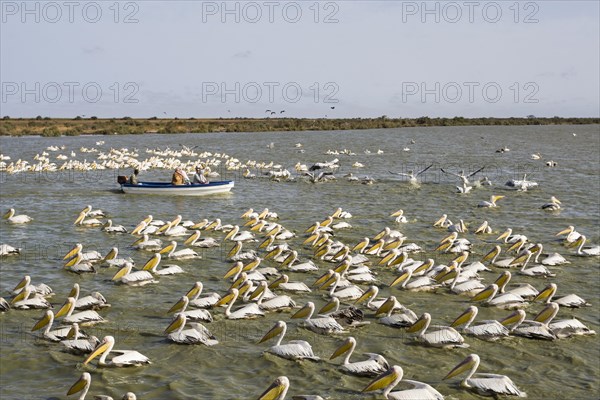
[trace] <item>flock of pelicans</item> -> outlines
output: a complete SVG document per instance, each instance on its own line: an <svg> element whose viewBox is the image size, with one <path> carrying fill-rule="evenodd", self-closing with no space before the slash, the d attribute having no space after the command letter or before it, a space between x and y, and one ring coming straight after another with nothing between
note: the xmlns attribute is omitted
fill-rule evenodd
<svg viewBox="0 0 600 400"><path fill-rule="evenodd" d="M576 294L557 295L559 289L552 277L576 256L599 257L600 246L585 247L588 238L571 226L556 233L565 247L564 255L544 253L544 244L531 242L528 238L509 229L498 235L485 220L472 232L483 243L496 242L477 260L465 235L470 231L462 220L454 224L445 214L431 224L431 230L439 230L439 243L431 249L410 241L400 230L385 226L356 243L341 242L337 231L350 228L351 214L340 208L305 227L284 227L273 210L245 211L236 224L224 224L221 219L193 221L174 215L163 221L149 215L132 228L116 224L102 211L87 205L74 219L76 227L96 229L109 235L133 235L128 247L141 255L141 267L131 257L123 257L116 246L104 254L86 249L78 242L63 256L65 274L98 274L110 279L111 284L135 287L157 284L162 278L193 274L176 263L180 260L199 260L199 250L218 246L227 250L227 264L219 279L226 281L220 293L203 293L204 283L196 281L174 303L168 312L172 317L162 333L166 340L185 345L221 346L209 327L215 319L237 320L263 317L267 313L279 312L282 318L266 331L257 343L270 342L264 351L285 359L321 361L306 340L284 341L289 325L296 324L319 335L333 336L337 347L328 359L344 358L338 368L346 374L373 378L365 383L363 392L381 391L384 399L444 399L443 395L427 383L405 379L403 367L390 364L381 354L365 353L367 359L351 360L358 344L351 331L369 329L369 324L381 324L407 332L420 345L438 348L468 347L471 340L497 341L513 336L539 340L560 340L576 335L592 335L596 333L575 318L557 319L560 309L589 306L588 302ZM76 282L56 313L48 299L55 294L51 287L26 275L5 299L0 297L0 311L44 310L31 330L68 352L77 354L84 366L97 360L98 367L144 366L152 361L136 350L116 350L114 336L99 338L85 333L85 328L105 321L101 311L111 305L100 291L81 296L82 289ZM74 171L137 168L143 171L155 169L193 168L200 158L207 168L243 171L244 178L255 178L252 169L274 181L293 180L292 174L280 165L249 160L244 162L226 154L195 151L183 145L181 149L147 149L143 160L138 150L81 148L78 153L52 145L29 162L0 155L0 171L10 173ZM482 360L474 352L458 362L442 379L461 377L460 386L482 395L526 395L508 376L477 372ZM447 325L433 325L434 315L405 307L396 296L403 291L441 292L464 297L464 309ZM334 180L340 164L338 158L308 166L298 163L294 170L314 183ZM485 171L482 167L473 172L440 170L458 179L457 193L469 193L474 187L492 185L487 176L473 182L474 176ZM257 398L262 399L284 399L290 387L290 378L281 375ZM92 375L86 371L66 392L84 400L91 386ZM33 219L10 208L3 217L8 224L30 224ZM418 171L391 172L418 186L420 177L431 169L430 165ZM505 186L525 191L538 185L525 177L508 181ZM500 308L497 320L477 320L480 307ZM297 299L311 293L322 294L327 303L319 309L312 300L300 305ZM537 286L511 282L520 276L546 278L548 282ZM1 257L18 257L22 250L5 243L0 245ZM430 258L420 261L411 257L420 252L449 257L445 265ZM400 226L408 221L403 209L389 213L389 219ZM559 210L562 203L554 197L540 207L547 212ZM494 209L504 196L494 195L477 206ZM543 308L528 319L523 307L540 302ZM375 180L346 174L345 179L370 184ZM327 150L326 154L354 155L347 149L340 151ZM294 396L294 398L319 399L318 395ZM136 394L129 392L122 399L136 399ZM377 276L394 275L388 283ZM401 382L407 390L393 390ZM295 282L289 276L306 276ZM390 296L377 297L385 290ZM353 168L365 166L357 162ZM537 153L532 159L542 159Z"/></svg>

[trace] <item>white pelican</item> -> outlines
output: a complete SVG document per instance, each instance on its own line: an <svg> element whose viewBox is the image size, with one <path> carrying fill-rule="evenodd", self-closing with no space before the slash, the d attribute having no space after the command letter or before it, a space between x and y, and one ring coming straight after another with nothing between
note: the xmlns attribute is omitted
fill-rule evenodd
<svg viewBox="0 0 600 400"><path fill-rule="evenodd" d="M490 234L492 233L492 229L489 225L488 221L486 220L484 220L482 224L476 229L474 233L477 234Z"/></svg>
<svg viewBox="0 0 600 400"><path fill-rule="evenodd" d="M182 314L190 321L201 321L212 322L213 318L209 311L204 309L197 309L186 311L187 308L190 301L187 296L182 296L179 301L172 306L167 312L168 314L175 313Z"/></svg>
<svg viewBox="0 0 600 400"><path fill-rule="evenodd" d="M228 293L219 300L215 305L220 306L227 304L228 305L225 311L225 314L228 319L246 319L259 317L264 315L264 313L256 303L253 303L242 307L233 312L231 312L232 307L239 295L238 289L233 288L228 291Z"/></svg>
<svg viewBox="0 0 600 400"><path fill-rule="evenodd" d="M281 376L276 378L274 382L259 396L257 400L284 400L289 389L289 379L285 376Z"/></svg>
<svg viewBox="0 0 600 400"><path fill-rule="evenodd" d="M356 285L352 285L348 286L338 289L340 283L341 277L338 272L334 272L333 276L321 286L321 290L330 286L329 295L331 297L336 297L341 300L355 300L359 298L363 295L364 291Z"/></svg>
<svg viewBox="0 0 600 400"><path fill-rule="evenodd" d="M345 211L340 207L338 207L335 212L331 215L334 219L347 219L352 218L352 214L350 212L346 211Z"/></svg>
<svg viewBox="0 0 600 400"><path fill-rule="evenodd" d="M227 232L232 229L233 229L233 225L223 225L220 218L216 218L216 219L207 225L204 229L210 231L210 230Z"/></svg>
<svg viewBox="0 0 600 400"><path fill-rule="evenodd" d="M340 309L340 300L336 297L332 297L330 301L323 306L318 312L320 315L334 318L337 321L343 326L356 327L369 324L370 322L363 321L364 313L356 307L352 306L346 308Z"/></svg>
<svg viewBox="0 0 600 400"><path fill-rule="evenodd" d="M333 353L330 358L330 361L346 353L343 363L340 367L341 370L352 375L365 376L376 376L381 373L386 371L389 367L387 360L381 355L373 353L365 353L365 355L369 357L368 360L358 362L350 363L350 359L356 347L356 339L353 337L348 337Z"/></svg>
<svg viewBox="0 0 600 400"><path fill-rule="evenodd" d="M359 304L367 300L366 307L371 310L376 310L387 300L382 298L375 300L379 292L379 287L372 285L364 292L362 296L357 299L354 304Z"/></svg>
<svg viewBox="0 0 600 400"><path fill-rule="evenodd" d="M447 228L448 232L464 233L468 232L466 225L462 219L460 219L458 223L454 224L450 224Z"/></svg>
<svg viewBox="0 0 600 400"><path fill-rule="evenodd" d="M578 246L577 250L576 255L581 256L599 256L600 254L600 246L598 245L591 247L584 248L583 246L587 240L586 236L585 235L581 235L577 240L572 243L572 247L577 246Z"/></svg>
<svg viewBox="0 0 600 400"><path fill-rule="evenodd" d="M490 261L490 265L502 268L509 268L511 263L513 262L515 258L511 257L504 259L496 261L501 252L501 246L497 245L491 250L482 258L481 262Z"/></svg>
<svg viewBox="0 0 600 400"><path fill-rule="evenodd" d="M77 243L63 258L63 260L71 259L75 256L80 253L82 258L82 261L87 262L93 263L102 260L102 255L98 251L92 250L94 251L83 252L83 246L81 243Z"/></svg>
<svg viewBox="0 0 600 400"><path fill-rule="evenodd" d="M73 297L76 299L75 308L77 310L83 310L99 308L110 307L111 306L100 292L94 292L90 295L86 296L80 298L80 288L78 283L74 283L72 288L67 297Z"/></svg>
<svg viewBox="0 0 600 400"><path fill-rule="evenodd" d="M198 253L191 249L185 248L176 252L177 246L177 241L171 241L170 244L165 247L159 251L159 254L163 254L167 253L167 257L171 259L182 260L186 259L201 258Z"/></svg>
<svg viewBox="0 0 600 400"><path fill-rule="evenodd" d="M260 309L267 311L273 311L291 308L295 308L296 304L289 296L285 295L276 296L269 299L265 299L265 295L267 294L267 285L266 281L261 281L250 297L250 301L258 297L257 303Z"/></svg>
<svg viewBox="0 0 600 400"><path fill-rule="evenodd" d="M79 326L77 323L73 323L65 339L61 340L60 343L68 352L76 354L87 354L92 352L100 343L99 339L95 336L89 336L89 338L83 338L79 330Z"/></svg>
<svg viewBox="0 0 600 400"><path fill-rule="evenodd" d="M92 353L84 360L84 366L99 355L102 354L97 365L105 367L115 367L138 366L151 363L147 357L137 351L127 350L113 350L115 340L113 336L105 336L101 342ZM107 362L107 357L111 351L119 354Z"/></svg>
<svg viewBox="0 0 600 400"><path fill-rule="evenodd" d="M549 203L546 203L541 206L542 209L548 211L556 211L561 209L561 205L562 203L556 197L552 196Z"/></svg>
<svg viewBox="0 0 600 400"><path fill-rule="evenodd" d="M464 343L464 338L453 328L446 326L431 326L436 330L432 332L427 332L431 322L431 317L429 313L424 313L414 324L407 329L407 333L418 333L416 339L420 342L433 347L442 347L446 348L461 347L469 347L469 345Z"/></svg>
<svg viewBox="0 0 600 400"><path fill-rule="evenodd" d="M515 243L522 240L527 241L527 237L526 236L517 234L513 235L513 231L511 228L507 228L506 231L501 234L496 240L500 240L504 239L504 243Z"/></svg>
<svg viewBox="0 0 600 400"><path fill-rule="evenodd" d="M554 235L557 236L567 235L564 240L567 243L572 243L576 241L576 240L580 238L581 234L575 230L574 226L568 226L568 227Z"/></svg>
<svg viewBox="0 0 600 400"><path fill-rule="evenodd" d="M505 186L511 187L515 188L520 191L526 191L530 189L534 188L538 186L538 183L534 181L530 181L526 179L528 174L524 174L523 178L522 180L512 179L506 182Z"/></svg>
<svg viewBox="0 0 600 400"><path fill-rule="evenodd" d="M557 339L556 335L552 332L546 324L540 322L529 320L525 320L526 315L523 310L517 310L499 322L508 328L511 334L523 337L536 339L551 340Z"/></svg>
<svg viewBox="0 0 600 400"><path fill-rule="evenodd" d="M496 202L501 199L505 197L506 196L498 195L493 195L490 197L490 201L483 201L478 204L478 207L493 208L497 207L497 206Z"/></svg>
<svg viewBox="0 0 600 400"><path fill-rule="evenodd" d="M594 335L597 333L590 329L578 320L574 318L563 320L553 321L559 310L559 305L555 303L551 302L546 305L546 307L535 316L533 320L544 324L559 338L566 338L577 335Z"/></svg>
<svg viewBox="0 0 600 400"><path fill-rule="evenodd" d="M104 212L103 211L99 209L93 210L91 205L87 205L82 211L83 212L85 212L87 216L92 217L101 217L101 218L106 216Z"/></svg>
<svg viewBox="0 0 600 400"><path fill-rule="evenodd" d="M485 301L485 305L494 306L506 309L511 309L523 307L527 305L522 296L512 293L505 293L497 296L498 290L500 288L495 283L488 286L472 298L471 301Z"/></svg>
<svg viewBox="0 0 600 400"><path fill-rule="evenodd" d="M290 271L297 272L307 272L314 271L318 270L318 267L313 261L309 260L301 263L295 264L298 260L298 253L296 250L292 250L290 253L281 264L281 268L287 267Z"/></svg>
<svg viewBox="0 0 600 400"><path fill-rule="evenodd" d="M408 178L409 183L413 185L417 185L419 184L418 179L419 176L424 173L434 165L432 164L425 168L420 170L415 173L415 172L411 170L407 173L403 173L388 171L391 175L392 174L403 176Z"/></svg>
<svg viewBox="0 0 600 400"><path fill-rule="evenodd" d="M26 215L15 215L15 211L12 207L8 212L4 214L3 218L8 220L6 221L12 224L23 224L31 222L33 219L30 217Z"/></svg>
<svg viewBox="0 0 600 400"><path fill-rule="evenodd" d="M206 238L199 240L201 234L200 230L195 230L193 234L184 241L184 244L189 246L202 248L206 248L217 247L221 245L216 239L212 238Z"/></svg>
<svg viewBox="0 0 600 400"><path fill-rule="evenodd" d="M470 174L466 175L464 171L461 171L459 174L448 171L445 171L442 167L441 170L444 174L445 173L456 176L457 177L461 180L462 184L462 186L456 186L458 194L459 193L465 194L469 192L472 188L468 179L472 177L484 169L486 167L483 167Z"/></svg>
<svg viewBox="0 0 600 400"><path fill-rule="evenodd" d="M165 236L175 237L188 235L188 230L184 227L180 225L177 225L173 224L173 221L169 221L171 222L168 222L160 228L158 229L157 234L161 234Z"/></svg>
<svg viewBox="0 0 600 400"><path fill-rule="evenodd" d="M313 302L308 302L307 304L290 317L293 319L305 317L304 327L316 333L323 334L341 333L345 332L342 326L332 317L321 317L313 319L311 318L314 312L315 307Z"/></svg>
<svg viewBox="0 0 600 400"><path fill-rule="evenodd" d="M530 260L532 256L532 252L530 250L526 250L523 254L515 258L509 265L516 265L522 263L521 271L520 269L519 274L530 276L553 277L556 275L548 270L545 266L541 265L537 265L526 269L526 267Z"/></svg>
<svg viewBox="0 0 600 400"><path fill-rule="evenodd" d="M23 288L23 290L12 299L10 304L11 308L23 310L34 309L43 309L52 308L52 305L42 296L38 294L34 293L34 290L31 285L28 285Z"/></svg>
<svg viewBox="0 0 600 400"><path fill-rule="evenodd" d="M449 290L455 294L471 296L477 293L486 287L477 279L469 279L458 282L462 272L462 267L456 267L454 271L455 276L450 286Z"/></svg>
<svg viewBox="0 0 600 400"><path fill-rule="evenodd" d="M102 260L103 265L110 267L116 267L120 268L124 266L126 262L133 263L135 262L130 257L126 258L118 258L119 251L117 247L113 247Z"/></svg>
<svg viewBox="0 0 600 400"><path fill-rule="evenodd" d="M42 333L43 337L51 341L57 342L61 340L66 339L71 328L71 326L65 326L52 330L54 319L54 314L51 310L47 310L31 329L32 332L41 329L45 327L45 329Z"/></svg>
<svg viewBox="0 0 600 400"><path fill-rule="evenodd" d="M237 261L255 259L257 255L256 251L252 250L244 252L242 252L243 242L238 241L227 254L227 258L233 261Z"/></svg>
<svg viewBox="0 0 600 400"><path fill-rule="evenodd" d="M163 248L163 242L159 239L150 239L148 234L144 233L141 238L132 243L132 247L138 250L157 251Z"/></svg>
<svg viewBox="0 0 600 400"><path fill-rule="evenodd" d="M257 218L258 218L259 213L255 212L253 208L249 208L248 210L243 213L240 217L240 218L248 220L250 219Z"/></svg>
<svg viewBox="0 0 600 400"><path fill-rule="evenodd" d="M434 251L441 251L455 253L459 253L466 252L470 251L472 245L468 239L464 238L458 238L458 232L453 232L440 241L440 245Z"/></svg>
<svg viewBox="0 0 600 400"><path fill-rule="evenodd" d="M401 288L413 291L431 291L436 289L440 286L435 279L428 276L417 277L417 278L411 281L411 279L413 272L411 269L403 269L401 274L388 286L393 287L401 282Z"/></svg>
<svg viewBox="0 0 600 400"><path fill-rule="evenodd" d="M68 297L68 298L63 305L60 310L56 313L55 317L59 318L64 315L62 322L69 324L76 322L82 325L92 325L96 323L105 322L104 318L101 317L96 311L90 310L83 311L73 314L75 307L76 299L73 297Z"/></svg>
<svg viewBox="0 0 600 400"><path fill-rule="evenodd" d="M240 233L240 229L239 225L234 225L233 230L232 228L225 237L224 240L239 241L247 241L254 240L255 236L251 232L247 231L241 231Z"/></svg>
<svg viewBox="0 0 600 400"><path fill-rule="evenodd" d="M315 356L311 346L308 342L301 340L294 340L290 341L286 344L281 344L287 330L287 324L283 321L277 321L273 327L262 337L258 343L262 343L274 337L278 337L276 344L265 351L283 358L292 360L307 359L314 361L318 361L319 357Z"/></svg>
<svg viewBox="0 0 600 400"><path fill-rule="evenodd" d="M394 221L398 223L407 223L408 221L404 213L403 209L400 209L390 214L390 217L394 217L395 218Z"/></svg>
<svg viewBox="0 0 600 400"><path fill-rule="evenodd" d="M168 339L176 343L187 344L203 344L207 346L212 346L218 344L218 341L214 335L204 326L198 323L190 323L191 329L184 329L188 318L184 313L178 313L170 324L165 330Z"/></svg>
<svg viewBox="0 0 600 400"><path fill-rule="evenodd" d="M4 298L0 297L0 312L5 312L9 310L10 309L10 305Z"/></svg>
<svg viewBox="0 0 600 400"><path fill-rule="evenodd" d="M395 296L390 296L376 311L375 316L386 313L386 316L380 318L379 322L384 325L390 326L395 328L412 326L418 319L415 313L411 310L405 307L398 302ZM400 313L394 313L395 310L400 310Z"/></svg>
<svg viewBox="0 0 600 400"><path fill-rule="evenodd" d="M156 253L145 263L141 270L142 271L148 271L154 275L163 276L184 273L184 270L180 266L172 264L170 265L166 265L159 270L157 268L161 260L161 253Z"/></svg>
<svg viewBox="0 0 600 400"><path fill-rule="evenodd" d="M85 212L81 212L74 223L74 225L76 225L88 227L94 227L103 225L103 223L99 220L95 218L84 219L88 216Z"/></svg>
<svg viewBox="0 0 600 400"><path fill-rule="evenodd" d="M209 308L215 305L219 301L221 297L218 293L214 293L214 292L200 298L203 290L203 286L202 282L197 281L193 286L185 295L190 299L190 305L199 308Z"/></svg>
<svg viewBox="0 0 600 400"><path fill-rule="evenodd" d="M575 294L571 294L564 296L558 297L554 299L555 294L557 290L557 285L554 283L549 283L532 301L545 300L546 304L553 302L557 303L559 306L563 307L578 308L584 306L591 306L584 299Z"/></svg>
<svg viewBox="0 0 600 400"><path fill-rule="evenodd" d="M81 252L78 252L74 257L67 261L64 265L65 269L72 272L79 274L86 273L97 273L96 269L92 263L88 261L85 261Z"/></svg>
<svg viewBox="0 0 600 400"><path fill-rule="evenodd" d="M127 263L124 267L119 270L110 280L120 282L126 284L130 286L143 286L147 284L154 283L159 283L154 278L152 274L148 271L138 271L132 272L133 264Z"/></svg>
<svg viewBox="0 0 600 400"><path fill-rule="evenodd" d="M395 365L375 378L368 386L363 389L363 392L373 391L377 390L384 389L382 394L385 399L400 400L411 400L415 399L424 400L442 400L445 398L438 391L429 385L422 382L410 380L402 380L404 371L399 365ZM401 381L411 386L411 389L392 392L392 389L398 385Z"/></svg>
<svg viewBox="0 0 600 400"><path fill-rule="evenodd" d="M553 266L565 264L571 263L562 256L559 253L545 254L543 259L540 262L539 259L542 254L543 250L543 244L538 243L530 250L536 254L534 261L536 263L540 263L544 265L549 266Z"/></svg>
<svg viewBox="0 0 600 400"><path fill-rule="evenodd" d="M478 308L474 306L469 306L462 314L453 321L450 327L456 328L462 326L461 332L466 334L475 336L481 339L488 340L495 340L509 336L509 330L499 322L495 320L486 320L478 322L477 324L471 327L471 325L475 319L478 313Z"/></svg>
<svg viewBox="0 0 600 400"><path fill-rule="evenodd" d="M447 214L443 214L437 221L435 221L433 225L434 227L447 228L452 225L453 225L452 221L449 220L447 216Z"/></svg>
<svg viewBox="0 0 600 400"><path fill-rule="evenodd" d="M297 292L311 292L310 288L306 284L302 282L289 282L289 278L286 274L282 274L282 275L270 284L268 288L274 289L278 288L286 291Z"/></svg>
<svg viewBox="0 0 600 400"><path fill-rule="evenodd" d="M25 287L29 286L32 294L37 294L43 296L53 296L53 289L49 286L43 283L36 285L31 285L31 278L29 275L25 275L21 281L13 288L12 293L16 295L22 292Z"/></svg>
<svg viewBox="0 0 600 400"><path fill-rule="evenodd" d="M91 383L91 376L88 372L84 372L78 381L74 383L68 391L67 396L80 392L81 392L80 397L79 395L78 400L84 400L89 390ZM138 400L135 394L131 392L127 392L122 398L122 400ZM95 396L95 399L112 400L112 397L100 395L101 396Z"/></svg>
<svg viewBox="0 0 600 400"><path fill-rule="evenodd" d="M108 233L127 233L127 229L124 226L120 225L115 225L113 226L112 220L110 219L109 218L103 226L101 230Z"/></svg>
<svg viewBox="0 0 600 400"><path fill-rule="evenodd" d="M21 250L20 248L15 248L9 245L5 244L1 244L0 247L0 256L16 255L20 254Z"/></svg>
<svg viewBox="0 0 600 400"><path fill-rule="evenodd" d="M479 394L489 396L506 395L510 395L522 397L526 397L525 393L520 391L510 378L504 375L475 373L480 363L480 357L476 354L470 354L467 358L460 363L442 379L446 380L469 370L469 372L466 377L461 382L461 386L475 391Z"/></svg>

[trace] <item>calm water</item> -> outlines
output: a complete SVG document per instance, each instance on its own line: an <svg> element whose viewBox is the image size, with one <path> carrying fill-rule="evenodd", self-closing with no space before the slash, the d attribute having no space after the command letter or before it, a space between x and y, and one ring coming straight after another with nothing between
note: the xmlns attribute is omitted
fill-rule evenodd
<svg viewBox="0 0 600 400"><path fill-rule="evenodd" d="M477 260L492 247L495 237L507 227L545 245L545 252L560 252L573 263L553 269L557 277L549 279L513 276L513 282L527 282L540 289L551 281L558 284L558 294L578 293L594 306L577 310L561 309L557 319L576 317L592 329L600 331L599 258L579 258L555 240L554 234L571 224L587 236L590 244L599 243L600 137L598 126L564 126L560 127L480 127L331 132L313 132L42 138L1 138L1 154L30 161L50 145L66 146L66 151L50 152L50 157L75 151L79 160L94 161L96 154L79 153L79 147L139 149L140 158L146 158L145 148L198 146L197 151L223 152L239 159L279 163L291 171L296 161L309 165L339 157L341 166L337 182L313 185L303 180L277 183L263 179L249 180L220 168L223 177L237 180L233 193L209 198L180 198L127 196L116 192L116 176L130 171L113 171L2 175L1 212L11 207L34 218L27 226L11 226L1 221L1 241L23 249L23 255L1 260L0 291L5 298L23 275L30 274L34 282L51 284L56 294L51 300L57 311L74 282L81 284L83 296L98 289L113 306L100 312L109 322L86 330L97 336L114 335L117 348L138 350L149 357L154 364L137 368L96 369L96 361L85 367L81 364L85 357L62 353L58 345L39 340L29 331L43 311L13 311L0 315L1 373L0 398L62 398L83 371L90 371L93 380L90 394L109 394L116 397L133 390L141 399L256 398L278 375L287 375L292 385L289 394L317 394L334 399L358 399L370 379L343 375L337 368L341 361L328 359L343 338L320 336L300 328L286 313L273 313L254 321L227 321L221 310L212 310L215 322L207 325L221 342L213 348L167 344L162 333L171 320L165 311L199 279L205 284L205 291L223 293L230 284L221 278L232 263L223 256L232 246L203 251L201 260L177 262L188 272L184 275L160 278L160 284L137 288L113 285L109 280L116 270L103 269L96 275L79 276L63 271L61 258L77 241L104 254L113 246L142 265L151 255L127 248L135 240L131 235L111 236L95 228L76 228L72 222L88 203L107 212L115 223L131 228L148 214L167 221L179 214L190 220L221 218L224 223L241 224L240 215L251 206L257 211L267 207L280 215L280 223L299 234L288 243L306 258L311 252L302 246L304 229L341 207L353 214L352 229L339 231L335 237L351 246L365 236L372 237L386 225L399 230L428 251L412 256L417 259L435 258L436 263L447 263L452 256L433 253L433 249L446 232L430 226L444 212L455 222L463 218L472 231L486 218L495 232L486 236L464 235L474 243L472 259ZM370 325L351 333L359 341L353 361L359 360L362 352L376 352L404 368L406 378L428 382L448 398L477 398L458 387L458 379L440 380L469 353L478 353L483 361L479 371L506 374L531 398L561 398L580 399L599 398L600 344L599 336L573 338L550 342L513 338L494 343L466 337L470 349L443 350L414 345L403 331L379 325L370 312L366 312ZM396 273L377 267L382 296L396 295L401 303L418 313L430 312L434 324L449 324L469 305L465 297L446 293L415 293L387 287ZM274 343L256 344L278 319L288 322L287 338L308 340L322 362L292 362L261 353ZM477 188L467 195L454 194L455 178L440 173L439 168L473 170L482 166L495 186ZM426 183L417 190L387 172L417 168L436 163L425 176ZM504 190L504 183L525 173L540 186L526 193ZM477 209L476 204L494 194L505 194L498 209ZM563 202L561 213L546 213L538 208L553 195ZM348 172L377 179L373 186L347 182L342 176ZM299 305L311 300L320 308L327 299L323 293L293 296ZM481 307L478 319L502 319L508 311ZM309 284L332 264L319 262L322 271L312 274L290 274L292 280L304 280ZM168 179L171 171L157 170L142 173L142 179ZM388 215L401 207L411 223L398 225ZM355 151L356 156L324 155L326 149ZM536 303L525 309L530 317L543 307ZM500 271L482 274L487 283L493 281ZM541 152L543 160L530 160L531 153ZM557 161L557 168L546 168L547 159ZM300 154L293 144L302 142L305 152ZM512 151L501 154L494 150L506 146ZM365 168L352 168L355 161L364 164ZM202 236L224 237L218 233L206 233Z"/></svg>

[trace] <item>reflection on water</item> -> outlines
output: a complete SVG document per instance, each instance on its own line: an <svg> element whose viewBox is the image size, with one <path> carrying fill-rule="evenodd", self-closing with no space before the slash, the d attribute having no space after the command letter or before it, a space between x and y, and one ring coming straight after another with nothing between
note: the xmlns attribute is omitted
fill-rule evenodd
<svg viewBox="0 0 600 400"><path fill-rule="evenodd" d="M4 298L25 273L32 276L34 283L47 282L57 294L51 299L56 312L74 282L79 282L83 294L100 290L113 306L100 312L109 322L85 330L97 336L114 335L118 348L135 349L150 357L153 365L129 369L97 369L92 365L82 367L84 357L62 353L58 345L39 340L30 331L42 311L11 311L0 316L1 398L62 397L84 369L91 372L93 381L90 393L119 396L131 389L144 399L185 398L254 398L278 376L286 374L291 382L290 394L320 394L335 398L359 398L369 379L343 375L337 370L338 360L327 360L344 337L325 337L303 329L285 313L274 313L254 321L227 321L220 310L212 310L215 321L208 326L221 343L213 348L167 344L162 333L170 321L165 311L198 280L204 282L206 292L225 292L229 284L221 279L231 264L224 257L232 245L228 243L221 248L201 250L202 260L176 262L188 272L185 276L162 277L158 285L136 288L117 286L108 281L116 270L102 270L96 275L77 276L63 271L61 258L76 242L104 254L115 245L123 256L130 256L141 266L152 254L134 251L128 247L135 239L129 235L111 236L96 230L72 226L79 211L89 203L108 212L113 221L130 229L149 213L158 219L171 220L177 213L190 220L222 218L223 223L241 224L240 215L251 206L258 211L266 207L280 214L280 223L299 235L288 243L305 259L311 257L310 249L302 246L304 229L340 208L352 212L351 229L337 231L335 239L352 245L390 225L427 250L412 257L418 259L434 258L439 265L452 257L431 252L446 232L430 226L444 212L455 222L462 218L472 231L486 219L496 234L482 237L465 234L473 243L473 260L490 250L498 234L508 227L544 245L545 252L561 252L572 264L551 268L558 276L548 279L514 276L513 281L533 284L538 290L551 281L559 285L558 295L577 293L593 305L579 310L560 310L558 319L576 317L597 332L600 327L598 280L598 259L571 257L573 251L560 246L553 234L572 224L594 244L599 243L599 161L600 137L597 126L564 126L556 127L486 127L251 134L159 135L101 137L107 144L96 147L97 137L33 138L1 138L2 154L29 160L50 145L62 145L91 162L95 155L79 154L79 147L136 148L144 159L144 149L199 145L198 151L224 152L241 160L273 161L292 171L297 161L307 165L339 158L341 166L336 183L312 184L302 179L281 184L263 179L245 180L236 172L218 169L224 178L237 180L235 190L229 195L203 198L123 195L115 192L117 175L131 174L121 170L0 175L2 185L1 212L12 207L35 218L28 226L9 226L2 220L2 242L24 249L20 257L2 259L0 289ZM365 311L370 324L351 333L358 341L356 361L364 351L379 353L404 368L406 378L425 381L452 398L477 398L459 388L456 379L441 381L444 375L468 354L477 353L482 358L481 372L504 373L533 398L588 398L599 397L600 344L597 336L546 342L516 338L490 343L467 337L470 349L441 350L415 345L405 331L378 324L371 312ZM469 305L465 298L446 293L414 293L387 287L398 272L376 266L382 297L392 294L417 313L430 312L434 324L449 324ZM261 353L269 344L256 344L278 318L289 323L285 340L301 339L309 341L322 362L291 362ZM477 188L464 197L454 194L455 177L441 173L440 169L474 171L481 167L494 186ZM402 172L421 169L433 162L434 166L423 176L425 183L417 190L387 171ZM525 193L504 190L503 183L524 174L539 183L539 188ZM314 301L318 310L327 300L324 292L294 295L297 304ZM476 204L494 194L506 195L498 209L477 209ZM311 283L331 265L317 260L321 270L311 275L290 273L290 279ZM545 213L538 208L554 195L564 203L560 213ZM481 307L477 320L504 318L506 311ZM172 171L154 170L142 173L142 180L167 180ZM375 185L360 185L341 178L351 172L358 177L369 176L376 180ZM402 208L410 223L397 225L388 214ZM354 151L355 156L323 154L329 149ZM530 318L543 307L535 303L526 309ZM487 283L493 281L500 271L482 274ZM557 168L546 168L547 159L557 161ZM203 232L203 236L222 238L223 234ZM532 160L529 155L540 152L543 160ZM294 143L302 143L305 153L299 153ZM500 147L510 148L511 152L495 153ZM365 165L364 169L351 167L356 161Z"/></svg>

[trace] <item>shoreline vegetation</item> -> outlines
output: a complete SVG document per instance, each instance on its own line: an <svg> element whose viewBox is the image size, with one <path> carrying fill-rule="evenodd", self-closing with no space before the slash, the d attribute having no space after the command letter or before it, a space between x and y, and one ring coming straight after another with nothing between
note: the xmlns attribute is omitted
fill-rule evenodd
<svg viewBox="0 0 600 400"><path fill-rule="evenodd" d="M39 116L35 118L15 118L5 117L0 120L0 136L27 136L36 135L48 137L89 135L132 134L206 133L221 132L261 132L351 130L420 127L464 126L506 126L539 125L573 125L600 124L600 118L564 118L560 117L540 118L533 116L522 118L466 118L462 117L446 118L390 118L383 116L376 118L352 118L342 119L316 118L228 118L196 119L160 118L154 117L145 119L128 117L100 119L92 116L88 118L78 117L72 119L52 118Z"/></svg>

